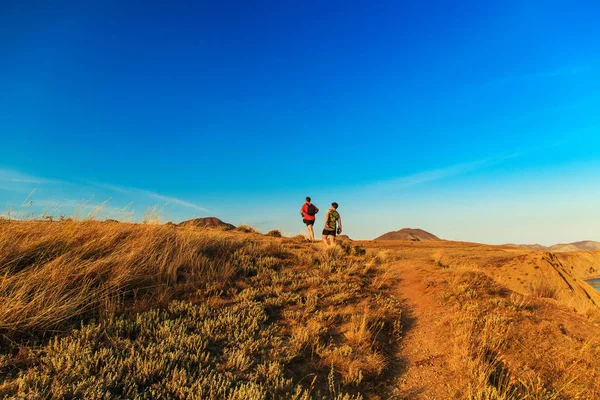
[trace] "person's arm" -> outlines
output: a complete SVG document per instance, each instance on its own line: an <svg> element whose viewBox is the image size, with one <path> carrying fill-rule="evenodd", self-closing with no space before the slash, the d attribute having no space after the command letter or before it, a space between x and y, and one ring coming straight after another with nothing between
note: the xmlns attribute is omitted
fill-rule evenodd
<svg viewBox="0 0 600 400"><path fill-rule="evenodd" d="M301 207L300 214L303 218L305 213L304 210L304 205Z"/></svg>
<svg viewBox="0 0 600 400"><path fill-rule="evenodd" d="M329 214L330 210L327 210L326 215L325 213L325 217L324 228L327 229L328 229L327 223L328 223L329 218Z"/></svg>
<svg viewBox="0 0 600 400"><path fill-rule="evenodd" d="M342 220L340 215L338 219L338 225L339 231L341 234L342 228Z"/></svg>

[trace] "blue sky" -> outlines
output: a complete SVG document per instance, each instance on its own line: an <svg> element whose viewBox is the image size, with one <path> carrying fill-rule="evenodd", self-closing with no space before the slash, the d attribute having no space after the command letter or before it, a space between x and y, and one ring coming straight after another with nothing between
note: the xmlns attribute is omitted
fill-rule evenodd
<svg viewBox="0 0 600 400"><path fill-rule="evenodd" d="M0 1L0 137L4 146L0 158L0 213L11 211L70 214L106 202L105 209L125 209L141 219L148 207L164 205L163 218L176 220L213 215L235 224L248 223L264 231L275 227L293 235L303 230L298 210L307 194L322 208L337 200L347 233L354 238L368 239L404 227L420 227L447 239L495 243L550 243L600 238L600 24L600 6L595 2L522 1L492 2L355 2L351 1L183 2L14 2Z"/></svg>

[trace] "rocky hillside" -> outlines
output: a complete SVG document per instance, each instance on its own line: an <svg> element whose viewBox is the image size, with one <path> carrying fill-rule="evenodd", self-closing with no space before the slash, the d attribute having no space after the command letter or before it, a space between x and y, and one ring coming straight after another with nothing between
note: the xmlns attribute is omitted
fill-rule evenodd
<svg viewBox="0 0 600 400"><path fill-rule="evenodd" d="M434 235L421 229L404 228L400 230L386 233L373 240L398 240L421 241L440 241L441 239Z"/></svg>
<svg viewBox="0 0 600 400"><path fill-rule="evenodd" d="M563 243L557 244L550 246L545 246L537 244L529 245L528 244L522 245L512 244L509 246L513 246L526 249L539 250L556 252L585 251L593 251L600 250L600 242L592 241L578 241L580 242L567 243Z"/></svg>
<svg viewBox="0 0 600 400"><path fill-rule="evenodd" d="M215 228L227 230L235 229L235 226L229 223L224 222L218 218L214 217L205 217L203 218L199 218L188 220L182 222L177 226L188 227L211 228Z"/></svg>

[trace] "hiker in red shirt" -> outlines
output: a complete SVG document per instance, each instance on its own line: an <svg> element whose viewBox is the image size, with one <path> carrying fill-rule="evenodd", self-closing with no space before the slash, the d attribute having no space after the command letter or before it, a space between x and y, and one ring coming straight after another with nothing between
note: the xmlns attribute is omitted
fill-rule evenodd
<svg viewBox="0 0 600 400"><path fill-rule="evenodd" d="M303 221L307 226L309 233L309 238L311 242L314 242L314 235L313 226L315 222L315 216L319 210L316 206L311 203L311 198L306 196L306 201L301 208L300 213L303 218Z"/></svg>

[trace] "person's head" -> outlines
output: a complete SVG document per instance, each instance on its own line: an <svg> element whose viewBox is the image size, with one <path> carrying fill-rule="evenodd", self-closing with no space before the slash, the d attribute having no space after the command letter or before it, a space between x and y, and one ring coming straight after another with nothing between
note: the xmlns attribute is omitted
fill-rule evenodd
<svg viewBox="0 0 600 400"><path fill-rule="evenodd" d="M337 209L338 207L338 203L334 202L332 204L332 208Z"/></svg>
<svg viewBox="0 0 600 400"><path fill-rule="evenodd" d="M307 195L306 199L306 203L310 203L311 201L311 197L308 197Z"/></svg>

